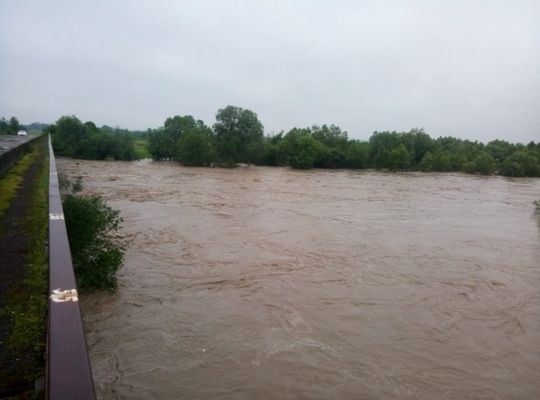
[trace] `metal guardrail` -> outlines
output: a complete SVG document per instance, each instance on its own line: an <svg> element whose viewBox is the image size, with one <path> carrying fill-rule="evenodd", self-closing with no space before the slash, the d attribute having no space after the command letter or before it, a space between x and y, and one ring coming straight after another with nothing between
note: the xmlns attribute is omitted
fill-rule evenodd
<svg viewBox="0 0 540 400"><path fill-rule="evenodd" d="M49 182L49 290L48 327L46 381L46 395L48 399L95 399L95 395L91 369L86 344L77 293L74 273L59 188L56 164L50 137L49 138L50 177Z"/></svg>

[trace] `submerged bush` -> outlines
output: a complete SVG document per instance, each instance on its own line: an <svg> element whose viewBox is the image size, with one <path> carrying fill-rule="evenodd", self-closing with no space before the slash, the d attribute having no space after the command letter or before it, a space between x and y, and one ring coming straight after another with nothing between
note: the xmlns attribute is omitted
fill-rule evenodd
<svg viewBox="0 0 540 400"><path fill-rule="evenodd" d="M78 287L83 291L105 290L114 291L117 286L116 272L122 264L124 255L124 245L113 238L112 234L118 230L122 221L118 211L109 207L101 197L97 196L86 197L69 194L63 198L64 213Z"/></svg>

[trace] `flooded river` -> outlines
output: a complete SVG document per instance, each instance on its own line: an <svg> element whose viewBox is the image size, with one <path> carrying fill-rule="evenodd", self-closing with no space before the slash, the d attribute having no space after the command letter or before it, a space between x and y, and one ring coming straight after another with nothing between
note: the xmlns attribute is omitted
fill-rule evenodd
<svg viewBox="0 0 540 400"><path fill-rule="evenodd" d="M84 295L82 302L92 366L99 398L106 399L540 399L540 224L531 202L540 197L540 179L512 179L455 174L385 173L370 171L296 171L280 168L196 169L163 162L88 162L59 159L59 170L72 177L83 176L84 193L101 194L124 218L122 233L129 244L117 294Z"/></svg>

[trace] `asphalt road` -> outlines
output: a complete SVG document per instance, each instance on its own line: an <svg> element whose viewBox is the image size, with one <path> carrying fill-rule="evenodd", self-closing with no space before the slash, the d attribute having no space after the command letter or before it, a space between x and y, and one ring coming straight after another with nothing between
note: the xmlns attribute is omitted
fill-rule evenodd
<svg viewBox="0 0 540 400"><path fill-rule="evenodd" d="M18 146L35 138L35 136L30 135L26 136L4 135L0 135L0 156L7 152L13 148Z"/></svg>

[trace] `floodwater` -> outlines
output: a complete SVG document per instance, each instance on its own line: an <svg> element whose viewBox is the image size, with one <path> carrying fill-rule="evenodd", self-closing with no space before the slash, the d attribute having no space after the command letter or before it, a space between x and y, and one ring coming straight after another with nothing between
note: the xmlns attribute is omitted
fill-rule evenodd
<svg viewBox="0 0 540 400"><path fill-rule="evenodd" d="M59 159L59 169L72 177L83 176L84 192L102 195L125 218L121 234L129 244L117 294L84 295L82 304L93 371L100 399L533 399L540 398L540 218L531 202L540 197L540 179L513 179L455 174L385 173L370 171L297 171L281 168L196 169L165 162L90 162Z"/></svg>

